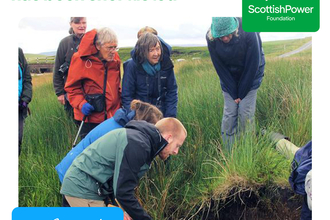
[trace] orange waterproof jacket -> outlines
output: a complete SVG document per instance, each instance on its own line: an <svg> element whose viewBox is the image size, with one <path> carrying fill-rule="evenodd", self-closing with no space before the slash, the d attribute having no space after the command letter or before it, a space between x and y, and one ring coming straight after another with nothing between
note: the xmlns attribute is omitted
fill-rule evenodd
<svg viewBox="0 0 330 220"><path fill-rule="evenodd" d="M111 118L121 106L121 102L120 97L121 97L120 74L120 64L121 62L117 51L113 61L104 63L100 59L95 56L98 51L93 43L96 36L96 30L94 29L85 34L80 44L78 51L73 55L70 66L67 80L65 86L65 90L67 93L68 99L71 105L74 109L74 118L79 121L82 121L84 115L81 111L83 105L87 102L84 96L84 92L87 94L103 94L105 68L108 69L106 87L106 102L107 118ZM105 112L94 112L88 116L86 122L93 123L100 123L104 121L105 116Z"/></svg>

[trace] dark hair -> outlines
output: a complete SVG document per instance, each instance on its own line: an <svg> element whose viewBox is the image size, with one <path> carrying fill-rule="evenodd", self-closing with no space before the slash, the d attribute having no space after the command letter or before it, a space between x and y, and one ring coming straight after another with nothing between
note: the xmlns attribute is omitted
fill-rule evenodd
<svg viewBox="0 0 330 220"><path fill-rule="evenodd" d="M135 110L136 114L134 118L136 120L144 120L148 122L149 123L156 124L159 120L163 118L163 115L161 111L155 106L151 104L138 100L135 99L134 101L133 99L130 106L131 110Z"/></svg>
<svg viewBox="0 0 330 220"><path fill-rule="evenodd" d="M70 25L71 23L75 23L75 24L79 23L81 19L85 18L87 17L70 17ZM70 27L69 32L69 34L74 34L73 29L74 28Z"/></svg>
<svg viewBox="0 0 330 220"><path fill-rule="evenodd" d="M140 64L146 61L148 56L149 50L151 47L154 47L159 43L162 52L161 55L160 60L162 60L163 52L162 45L158 37L152 33L146 32L147 33L143 33L138 40L135 47L135 54L137 58L138 63L140 63Z"/></svg>

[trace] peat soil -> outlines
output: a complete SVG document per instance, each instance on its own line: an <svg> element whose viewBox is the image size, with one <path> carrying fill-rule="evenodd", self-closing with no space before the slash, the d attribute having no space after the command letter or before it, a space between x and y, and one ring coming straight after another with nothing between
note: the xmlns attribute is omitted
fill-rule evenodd
<svg viewBox="0 0 330 220"><path fill-rule="evenodd" d="M301 207L303 203L303 197L299 195L294 194L291 189L283 188L285 189L280 188L269 190L262 188L256 192L252 191L239 192L236 188L230 193L231 197L222 202L211 201L211 205L208 209L204 209L199 216L201 220L300 220L300 215Z"/></svg>

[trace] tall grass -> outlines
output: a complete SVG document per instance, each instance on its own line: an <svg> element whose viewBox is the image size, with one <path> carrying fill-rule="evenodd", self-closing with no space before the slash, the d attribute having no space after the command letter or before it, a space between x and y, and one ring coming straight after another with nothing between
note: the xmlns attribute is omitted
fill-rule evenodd
<svg viewBox="0 0 330 220"><path fill-rule="evenodd" d="M290 137L297 146L301 146L311 139L311 56L284 59L268 58L263 82L258 92L256 116L256 131L242 135L236 140L231 153L224 149L221 138L221 122L223 107L223 99L219 79L209 58L175 63L175 69L179 91L178 116L188 130L188 136L178 155L172 158L165 163L157 159L148 173L143 178L136 193L140 201L153 218L158 220L173 219L200 219L200 211L211 207L211 201L219 204L237 193L245 191L252 191L256 192L263 187L269 188L288 187L287 179L290 172L290 162L277 152L267 135L261 135L261 130L280 132ZM54 167L68 151L76 131L74 124L65 115L63 108L57 102L50 80L38 86L34 85L34 96L31 104L32 116L27 117L20 163L19 188L20 206L61 206L61 197L59 193L60 186Z"/></svg>
<svg viewBox="0 0 330 220"><path fill-rule="evenodd" d="M29 106L31 110L31 114L26 120L24 131L23 147L19 162L19 206L58 206L61 204L58 192L60 186L58 178L54 168L57 163L61 160L71 146L72 141L74 137L75 127L73 121L69 120L64 111L63 107L59 104L55 95L52 83L52 75L45 76L33 76L33 100Z"/></svg>
<svg viewBox="0 0 330 220"><path fill-rule="evenodd" d="M267 135L262 136L260 130L280 132L290 137L296 145L301 146L311 139L311 61L308 57L301 59L274 59L268 61L264 81L258 93L256 118L257 126L257 133L248 133L238 138L231 153L227 152L222 145L220 126L222 117L223 99L218 78L209 59L194 62L178 63L176 67L177 78L179 87L179 108L178 118L185 124L189 135L179 155L174 158L164 167L161 163L152 170L139 189L139 194L146 207L154 213L154 217L158 219L177 219L186 218L197 219L201 217L195 213L211 205L211 200L221 202L233 196L232 192L253 191L257 192L261 188L288 187L287 179L290 172L290 160L287 160L275 150Z"/></svg>

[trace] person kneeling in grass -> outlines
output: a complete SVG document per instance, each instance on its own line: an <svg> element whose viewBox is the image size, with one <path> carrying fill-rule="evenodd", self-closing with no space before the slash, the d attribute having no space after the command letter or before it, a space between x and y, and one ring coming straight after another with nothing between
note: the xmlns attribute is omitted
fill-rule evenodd
<svg viewBox="0 0 330 220"><path fill-rule="evenodd" d="M149 220L151 218L140 205L134 194L134 189L138 184L139 180L149 168L152 162L157 155L163 160L166 160L169 156L178 154L180 148L183 144L187 136L187 131L179 120L172 118L163 118L154 125L143 121L131 121L123 128L114 130L108 133L93 143L87 148L75 159L65 175L60 193L64 195L71 207L106 207L105 199L110 198L112 205L120 206L125 210L124 219L144 219Z"/></svg>

